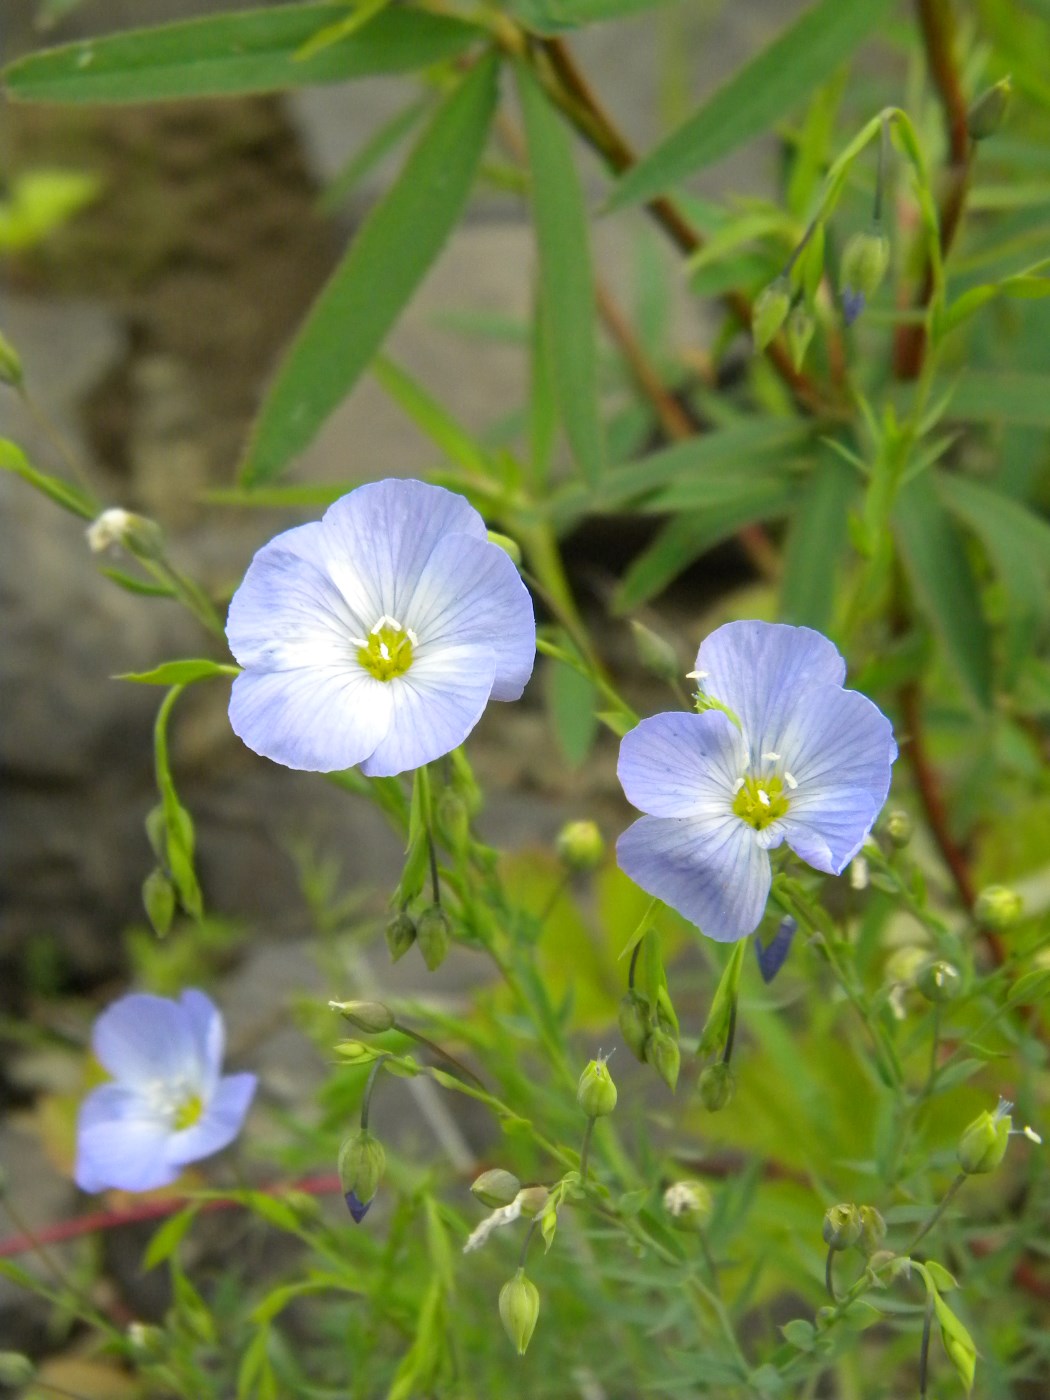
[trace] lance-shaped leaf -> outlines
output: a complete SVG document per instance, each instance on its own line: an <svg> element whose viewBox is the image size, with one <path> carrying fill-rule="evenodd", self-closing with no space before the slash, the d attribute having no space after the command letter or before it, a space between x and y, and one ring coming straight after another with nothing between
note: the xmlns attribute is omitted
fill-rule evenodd
<svg viewBox="0 0 1050 1400"><path fill-rule="evenodd" d="M647 200L667 190L672 184L728 155L747 140L767 130L830 75L884 21L891 7L888 0L857 0L856 4L837 0L819 0L721 88L707 102L621 179L610 202L615 207Z"/></svg>
<svg viewBox="0 0 1050 1400"><path fill-rule="evenodd" d="M254 427L241 481L250 486L271 480L309 443L322 423L365 370L442 247L465 206L484 145L497 96L497 60L490 56L476 66L441 106L408 159L397 180L365 220L343 260L318 299L279 368Z"/></svg>
<svg viewBox="0 0 1050 1400"><path fill-rule="evenodd" d="M119 33L44 50L12 63L3 74L8 96L21 101L76 103L124 103L265 92L364 76L412 71L458 55L479 37L480 31L468 24L408 8L392 8L348 36L303 60L296 54L320 29L347 16L343 6L307 4L246 11Z"/></svg>
<svg viewBox="0 0 1050 1400"><path fill-rule="evenodd" d="M588 238L586 208L567 129L530 72L522 65L517 71L531 167L533 207L539 253L541 292L561 415L572 452L584 476L593 483L602 471L603 453L601 426L598 412L594 286Z"/></svg>

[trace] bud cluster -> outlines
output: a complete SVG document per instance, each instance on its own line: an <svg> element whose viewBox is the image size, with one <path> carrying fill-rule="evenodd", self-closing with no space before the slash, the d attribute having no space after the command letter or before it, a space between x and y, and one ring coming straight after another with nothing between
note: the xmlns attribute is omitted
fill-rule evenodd
<svg viewBox="0 0 1050 1400"><path fill-rule="evenodd" d="M681 1056L674 1022L667 1003L667 995L662 987L654 1004L636 988L631 987L621 1000L618 1015L619 1027L625 1043L639 1061L651 1065L671 1090L675 1090L680 1070Z"/></svg>
<svg viewBox="0 0 1050 1400"><path fill-rule="evenodd" d="M856 1247L869 1259L881 1248L887 1232L886 1222L879 1211L871 1205L858 1206L852 1203L838 1203L825 1213L822 1230L823 1239L830 1251L840 1252Z"/></svg>

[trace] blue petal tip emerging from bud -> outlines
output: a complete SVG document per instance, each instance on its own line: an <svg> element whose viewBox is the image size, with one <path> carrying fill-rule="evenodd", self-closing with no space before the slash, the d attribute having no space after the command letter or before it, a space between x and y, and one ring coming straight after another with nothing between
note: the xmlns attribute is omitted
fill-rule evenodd
<svg viewBox="0 0 1050 1400"><path fill-rule="evenodd" d="M866 300L863 291L854 291L849 288L845 288L842 293L842 306L844 322L848 326L852 325L859 317L865 308Z"/></svg>
<svg viewBox="0 0 1050 1400"><path fill-rule="evenodd" d="M345 1196L345 1200L350 1213L355 1223L360 1224L369 1210L374 1197L364 1202L360 1201L354 1192L350 1191Z"/></svg>
<svg viewBox="0 0 1050 1400"><path fill-rule="evenodd" d="M790 916L785 916L781 921L771 941L764 947L756 937L755 949L760 972L765 984L770 984L774 979L786 960L798 926L796 920Z"/></svg>

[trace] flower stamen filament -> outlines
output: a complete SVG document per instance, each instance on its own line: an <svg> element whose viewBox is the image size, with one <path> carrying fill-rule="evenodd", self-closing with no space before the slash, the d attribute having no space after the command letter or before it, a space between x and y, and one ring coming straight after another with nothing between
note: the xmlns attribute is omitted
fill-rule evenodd
<svg viewBox="0 0 1050 1400"><path fill-rule="evenodd" d="M352 639L358 647L357 656L359 663L377 680L387 682L405 673L412 664L414 646L418 644L418 637L412 629L405 627L395 619L384 614L372 628L366 639Z"/></svg>

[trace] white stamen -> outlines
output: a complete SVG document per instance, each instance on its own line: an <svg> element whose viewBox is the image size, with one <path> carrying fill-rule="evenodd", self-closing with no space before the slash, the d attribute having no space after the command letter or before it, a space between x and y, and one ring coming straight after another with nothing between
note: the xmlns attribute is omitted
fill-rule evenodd
<svg viewBox="0 0 1050 1400"><path fill-rule="evenodd" d="M389 648L385 642L380 642L379 648L380 654L383 660L390 660L390 652Z"/></svg>
<svg viewBox="0 0 1050 1400"><path fill-rule="evenodd" d="M418 636L414 630L408 627L405 631L405 635L413 647L418 646L419 641Z"/></svg>
<svg viewBox="0 0 1050 1400"><path fill-rule="evenodd" d="M367 649L368 645L368 641L364 638L350 637L349 640L351 644L359 648Z"/></svg>
<svg viewBox="0 0 1050 1400"><path fill-rule="evenodd" d="M741 777L736 780L736 781L733 787L733 795L739 793L745 784L745 779Z"/></svg>
<svg viewBox="0 0 1050 1400"><path fill-rule="evenodd" d="M1041 1145L1043 1141L1042 1137L1029 1125L1025 1125L1023 1129L1023 1135L1036 1145Z"/></svg>
<svg viewBox="0 0 1050 1400"><path fill-rule="evenodd" d="M798 784L797 780L789 771L785 770L784 773L784 779L790 789L793 790L797 788Z"/></svg>
<svg viewBox="0 0 1050 1400"><path fill-rule="evenodd" d="M761 755L762 759L775 762L780 760L781 756L779 753L772 751L768 751Z"/></svg>
<svg viewBox="0 0 1050 1400"><path fill-rule="evenodd" d="M763 789L759 789L757 793L758 800L763 806L768 807L770 806L770 798L768 793Z"/></svg>
<svg viewBox="0 0 1050 1400"><path fill-rule="evenodd" d="M849 869L849 880L851 888L857 891L862 891L867 888L869 881L869 868L867 860L862 856L858 855L851 863Z"/></svg>
<svg viewBox="0 0 1050 1400"><path fill-rule="evenodd" d="M695 680L699 682L709 677L710 673L705 670L694 670L686 673L686 678Z"/></svg>
<svg viewBox="0 0 1050 1400"><path fill-rule="evenodd" d="M388 628L394 631L404 631L400 623L394 618L387 614L383 614L371 630L372 635L379 634L384 628Z"/></svg>

